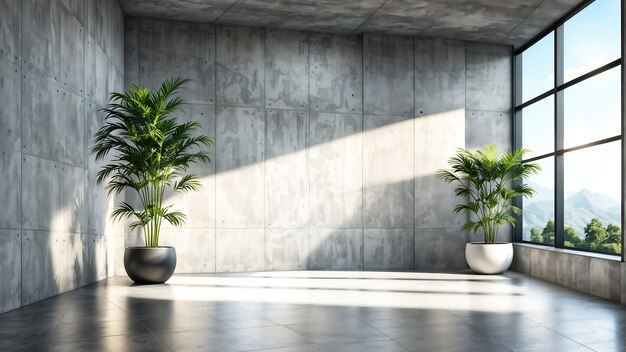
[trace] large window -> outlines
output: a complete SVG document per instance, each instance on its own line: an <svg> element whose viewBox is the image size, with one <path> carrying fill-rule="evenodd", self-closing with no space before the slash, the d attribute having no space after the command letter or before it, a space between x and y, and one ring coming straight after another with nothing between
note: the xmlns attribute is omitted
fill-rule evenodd
<svg viewBox="0 0 626 352"><path fill-rule="evenodd" d="M620 0L596 0L529 47L516 55L515 96L515 146L530 149L526 162L537 162L544 171L526 181L538 192L533 198L520 200L518 204L525 211L516 229L516 240L559 247L613 254L621 254L622 114L621 18Z"/></svg>

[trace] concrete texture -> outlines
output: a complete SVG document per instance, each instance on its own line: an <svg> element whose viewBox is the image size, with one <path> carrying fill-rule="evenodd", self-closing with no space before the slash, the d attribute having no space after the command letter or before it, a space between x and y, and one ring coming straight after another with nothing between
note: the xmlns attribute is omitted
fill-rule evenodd
<svg viewBox="0 0 626 352"><path fill-rule="evenodd" d="M265 226L269 228L303 228L308 225L309 211L309 187L307 167L308 162L307 158L309 113L271 109L266 111L267 117L265 143Z"/></svg>
<svg viewBox="0 0 626 352"><path fill-rule="evenodd" d="M15 63L20 63L21 59L21 2L17 2L12 0L0 0L0 56L9 60Z"/></svg>
<svg viewBox="0 0 626 352"><path fill-rule="evenodd" d="M557 278L557 254L555 250L535 250L530 252L531 266L530 271L530 275L544 280L552 282L556 282Z"/></svg>
<svg viewBox="0 0 626 352"><path fill-rule="evenodd" d="M453 229L415 229L415 268L423 270L460 270L467 269L467 265L465 259L465 247L466 243L471 241L471 237L466 233L461 232L458 228Z"/></svg>
<svg viewBox="0 0 626 352"><path fill-rule="evenodd" d="M140 19L140 33L141 43L139 52L140 62L140 72L139 83L144 86L152 88L158 88L164 79L179 76L188 78L193 77L193 81L187 84L181 91L181 95L189 103L207 104L215 102L215 31L212 25L196 23Z"/></svg>
<svg viewBox="0 0 626 352"><path fill-rule="evenodd" d="M160 245L166 245L175 247L177 256L177 263L175 273L215 272L216 258L216 230L211 228L203 229L175 228L168 228L163 230L160 240Z"/></svg>
<svg viewBox="0 0 626 352"><path fill-rule="evenodd" d="M412 229L364 229L364 270L410 270L414 268L414 259L415 251L413 250L414 246L415 235Z"/></svg>
<svg viewBox="0 0 626 352"><path fill-rule="evenodd" d="M458 229L466 218L464 214L456 216L450 212L457 202L451 187L436 179L435 171L447 166L447 160L457 147L498 142L508 147L511 143L505 112L469 111L466 105L466 61L469 44L456 40L373 34L362 36L217 25L213 29L213 42L204 36L206 25L128 17L126 21L125 84L161 81L166 76L157 68L164 62L184 62L199 51L215 53L215 69L208 78L203 71L186 67L190 79L215 82L215 100L191 105L192 109L216 110L215 130L204 130L216 139L214 168L194 168L205 186L198 194L176 195L167 199L190 215L184 229L215 229L216 271L300 269L378 269L457 270L466 268L463 253L469 235L458 235ZM140 55L147 43L141 33L154 23L159 23L158 32L167 32L172 40L182 35L181 53L173 53L163 40L149 42L151 51L162 52L162 59L156 60ZM472 69L475 73L490 72L492 61L475 59ZM501 105L503 95L490 96L491 86L486 86L474 95L489 98ZM246 252L243 233L248 233L252 243L261 243L261 251ZM189 248L200 241L190 236L182 237L178 245ZM133 246L138 238L132 235L119 237L122 243ZM496 57L511 50L497 48ZM404 249L402 255L393 256L398 247ZM119 258L123 252L122 245L115 250ZM490 76L507 71L496 69ZM366 239L363 229L372 230ZM472 119L471 112L479 113L478 118ZM189 270L203 271L200 265Z"/></svg>
<svg viewBox="0 0 626 352"><path fill-rule="evenodd" d="M363 53L363 76L364 114L373 115L406 116L413 116L414 104L414 38L407 36L395 36L380 34L368 34L364 34Z"/></svg>
<svg viewBox="0 0 626 352"><path fill-rule="evenodd" d="M386 1L382 0L350 1L339 2L334 0L275 0L270 2L263 0L226 0L210 1L170 0L121 0L120 4L127 15L187 21L236 25L259 26L321 32L346 33L380 32L450 38L462 40L509 44L520 46L533 37L528 31L520 30L520 27L537 27L543 30L577 6L581 0L529 0L503 3L492 0L459 2L447 0L416 3L409 0Z"/></svg>
<svg viewBox="0 0 626 352"><path fill-rule="evenodd" d="M567 253L557 253L557 273L556 282L579 291L586 292L590 292L590 257L583 255L574 255Z"/></svg>
<svg viewBox="0 0 626 352"><path fill-rule="evenodd" d="M599 254L589 254L566 250L555 249L550 247L526 244L514 244L514 261L511 270L519 272L558 284L581 292L588 293L616 302L624 303L625 292L624 279L624 265L616 257Z"/></svg>
<svg viewBox="0 0 626 352"><path fill-rule="evenodd" d="M351 36L322 33L310 33L310 88L311 110L323 112L346 113L362 113L363 94L362 43L360 36Z"/></svg>
<svg viewBox="0 0 626 352"><path fill-rule="evenodd" d="M21 306L21 234L19 230L0 230L0 279L3 283L0 287L0 313L17 308Z"/></svg>
<svg viewBox="0 0 626 352"><path fill-rule="evenodd" d="M610 260L598 258L590 258L589 274L590 280L590 293L613 301L620 301L621 297L621 263L617 260Z"/></svg>
<svg viewBox="0 0 626 352"><path fill-rule="evenodd" d="M348 270L363 269L363 230L359 229L317 229L311 230L310 237L310 270Z"/></svg>
<svg viewBox="0 0 626 352"><path fill-rule="evenodd" d="M460 41L426 38L415 38L415 116L420 116L443 113L465 108L465 42Z"/></svg>
<svg viewBox="0 0 626 352"><path fill-rule="evenodd" d="M183 228L188 229L192 228L201 229L209 228L214 229L216 225L215 218L216 211L214 199L216 194L215 175L215 163L206 164L202 163L190 165L189 172L197 176L201 184L200 190L186 193L174 192L170 190L166 191L164 203L173 205L175 209L179 210L186 214L187 218ZM196 121L200 124L200 128L196 131L196 135L201 134L205 135L214 140L216 124L215 109L214 105L189 104L184 107L184 112L178 117L180 122L185 122ZM167 223L163 227L168 228L173 227Z"/></svg>
<svg viewBox="0 0 626 352"><path fill-rule="evenodd" d="M254 229L218 229L216 233L216 272L231 272L260 271L264 270L264 230Z"/></svg>
<svg viewBox="0 0 626 352"><path fill-rule="evenodd" d="M363 157L363 170L364 228L414 228L414 183L413 179L414 167L414 159L412 153L399 153L396 152L414 144L413 120L397 117L364 115ZM391 174L389 170L395 170Z"/></svg>
<svg viewBox="0 0 626 352"><path fill-rule="evenodd" d="M264 251L265 255L265 263L264 270L304 270L308 269L309 255L309 229L269 229L265 231L265 247Z"/></svg>
<svg viewBox="0 0 626 352"><path fill-rule="evenodd" d="M0 99L3 103L3 107L0 111L0 150L6 151L10 150L21 151L21 67L11 61L5 60L0 60Z"/></svg>
<svg viewBox="0 0 626 352"><path fill-rule="evenodd" d="M508 149L512 149L512 116L510 113L500 112L478 111L471 111L467 110L466 113L465 143L467 148L478 149L487 144L494 144L498 145L500 150Z"/></svg>
<svg viewBox="0 0 626 352"><path fill-rule="evenodd" d="M21 153L8 150L0 150L0 164L2 167L0 170L0 178L2 181L0 184L0 199L2 199L3 209L0 213L0 228L9 229L21 229L21 195L20 188L15 186L20 183L22 176L22 167Z"/></svg>
<svg viewBox="0 0 626 352"><path fill-rule="evenodd" d="M218 104L257 107L264 107L265 69L264 64L264 54L265 33L261 28L249 27L221 27L217 27L216 56L217 82L217 100Z"/></svg>
<svg viewBox="0 0 626 352"><path fill-rule="evenodd" d="M505 112L510 113L512 104L511 98L512 74L512 52L511 47L501 45L497 45L477 43L466 43L466 106L467 110L489 111L496 112Z"/></svg>
<svg viewBox="0 0 626 352"><path fill-rule="evenodd" d="M3 103L0 120L0 196L3 201L3 210L0 215L3 243L0 249L3 258L0 275L6 284L1 290L0 313L110 276L108 253L113 227L107 219L111 203L94 181L96 167L87 155L91 137L100 123L94 119L97 109L107 102L109 92L122 89L124 64L123 51L123 17L117 1L68 0L30 1L0 1L0 98Z"/></svg>
<svg viewBox="0 0 626 352"><path fill-rule="evenodd" d="M310 203L310 227L315 228L361 228L363 224L363 199L362 190L363 184L362 115L356 115L321 113L311 113L310 120L310 139L311 147L309 151Z"/></svg>
<svg viewBox="0 0 626 352"><path fill-rule="evenodd" d="M457 214L453 212L455 205L465 201L455 195L454 188L438 179L436 175L437 170L449 167L448 160L455 152L457 148L465 147L465 135L466 131L464 110L462 107L454 110L431 114L415 118L415 147L414 151L415 179L415 227L428 229L437 228L460 228L467 219L467 214Z"/></svg>
<svg viewBox="0 0 626 352"><path fill-rule="evenodd" d="M216 163L216 204L220 204L216 209L217 228L263 228L264 218L264 168L262 163L264 159L265 129L265 110L250 108L218 107L217 114Z"/></svg>
<svg viewBox="0 0 626 352"><path fill-rule="evenodd" d="M48 1L26 0L22 2L22 18L24 22L22 24L23 31L22 36L22 50L23 66L26 70L36 72L44 78L57 83L59 82L61 54L60 51L61 42L60 38L61 32L62 11L63 7L60 1Z"/></svg>
<svg viewBox="0 0 626 352"><path fill-rule="evenodd" d="M309 80L308 76L309 66L308 60L309 54L309 34L306 32L266 29L266 45L265 49L266 57L266 108L309 110Z"/></svg>

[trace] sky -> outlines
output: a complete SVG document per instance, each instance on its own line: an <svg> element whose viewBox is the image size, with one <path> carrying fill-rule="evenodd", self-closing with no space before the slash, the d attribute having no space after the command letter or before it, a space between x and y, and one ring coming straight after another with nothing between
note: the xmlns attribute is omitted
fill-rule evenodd
<svg viewBox="0 0 626 352"><path fill-rule="evenodd" d="M621 42L620 0L597 0L564 24L564 68L565 82L620 58ZM567 148L620 134L620 85L621 67L617 67L564 90L564 119L565 147ZM584 188L620 199L620 180L621 176L620 141L569 153L564 156L565 169L564 184L566 194L576 193ZM523 101L529 100L552 88L554 77L554 35L550 34L522 54L523 69L522 84ZM523 146L533 150L531 157L552 151L554 146L554 98L549 97L526 108L523 112ZM553 187L553 168L530 180L549 189Z"/></svg>

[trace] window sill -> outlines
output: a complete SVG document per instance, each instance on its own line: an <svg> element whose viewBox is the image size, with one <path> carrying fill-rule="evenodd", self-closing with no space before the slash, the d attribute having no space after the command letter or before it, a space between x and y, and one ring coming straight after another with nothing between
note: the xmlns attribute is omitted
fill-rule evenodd
<svg viewBox="0 0 626 352"><path fill-rule="evenodd" d="M571 255L576 255L581 256L601 259L619 262L621 262L621 258L620 255L612 255L597 253L580 251L569 249L557 248L548 246L544 246L535 244L519 242L514 242L513 245L516 246L538 249Z"/></svg>

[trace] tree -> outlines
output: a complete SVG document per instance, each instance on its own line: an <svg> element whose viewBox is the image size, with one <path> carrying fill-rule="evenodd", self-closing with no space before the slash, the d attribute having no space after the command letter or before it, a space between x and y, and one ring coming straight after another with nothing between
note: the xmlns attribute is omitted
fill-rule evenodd
<svg viewBox="0 0 626 352"><path fill-rule="evenodd" d="M577 234L575 229L574 228L570 226L566 226L564 229L564 238L565 246L568 247L580 247L582 240Z"/></svg>
<svg viewBox="0 0 626 352"><path fill-rule="evenodd" d="M593 218L584 228L585 237L581 238L573 227L569 226L564 226L564 247L587 249L601 252L612 253L621 253L621 230L620 226L614 224L610 224L605 227L598 218ZM554 220L549 220L541 232L536 227L531 229L531 241L537 243L554 244L555 224Z"/></svg>

